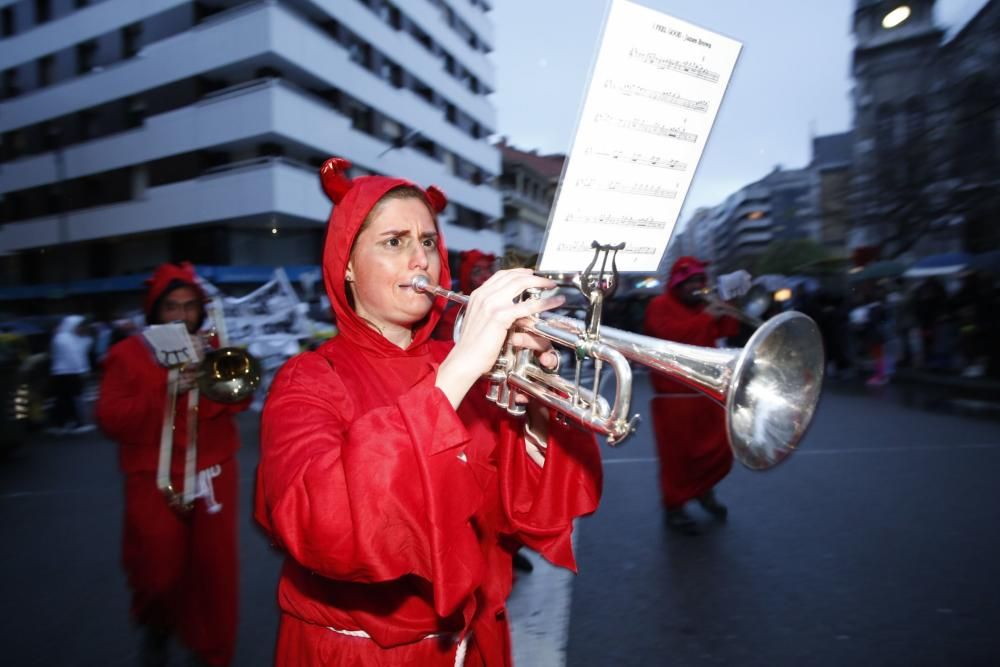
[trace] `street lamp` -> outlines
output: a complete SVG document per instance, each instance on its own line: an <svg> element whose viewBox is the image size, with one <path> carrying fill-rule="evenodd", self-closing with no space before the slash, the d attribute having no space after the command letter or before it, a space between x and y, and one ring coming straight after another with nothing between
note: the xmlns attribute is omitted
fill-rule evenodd
<svg viewBox="0 0 1000 667"><path fill-rule="evenodd" d="M905 5L900 5L893 9L884 16L881 23L883 28L888 30L897 27L908 19L911 14L911 10L909 6Z"/></svg>

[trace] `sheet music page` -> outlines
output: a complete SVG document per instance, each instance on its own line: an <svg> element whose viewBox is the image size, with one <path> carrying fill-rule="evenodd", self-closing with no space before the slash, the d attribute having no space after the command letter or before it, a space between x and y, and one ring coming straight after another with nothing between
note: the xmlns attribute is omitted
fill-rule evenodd
<svg viewBox="0 0 1000 667"><path fill-rule="evenodd" d="M184 323L168 323L148 326L142 333L147 346L159 364L167 368L182 366L200 361L200 354Z"/></svg>
<svg viewBox="0 0 1000 667"><path fill-rule="evenodd" d="M608 244L626 243L616 257L619 271L655 272L668 243L740 51L741 43L627 0L612 1L581 116L549 221L538 269L543 272L581 272L593 258L592 241Z"/></svg>

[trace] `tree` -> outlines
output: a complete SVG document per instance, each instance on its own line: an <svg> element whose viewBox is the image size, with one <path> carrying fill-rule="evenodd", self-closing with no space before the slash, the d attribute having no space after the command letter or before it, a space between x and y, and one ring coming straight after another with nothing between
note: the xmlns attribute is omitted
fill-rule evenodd
<svg viewBox="0 0 1000 667"><path fill-rule="evenodd" d="M828 248L814 241L807 239L773 241L755 261L753 267L753 275L774 274L783 274L787 275L803 272L808 267L822 261L831 259L833 254Z"/></svg>

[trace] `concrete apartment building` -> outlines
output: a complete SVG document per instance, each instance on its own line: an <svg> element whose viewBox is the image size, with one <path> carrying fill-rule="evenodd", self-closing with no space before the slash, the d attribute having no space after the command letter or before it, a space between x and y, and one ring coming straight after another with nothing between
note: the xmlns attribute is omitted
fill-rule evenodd
<svg viewBox="0 0 1000 667"><path fill-rule="evenodd" d="M540 253L549 216L566 157L561 154L540 155L535 151L523 151L507 144L505 137L498 145L502 158L502 172L499 179L499 185L503 200L503 217L501 223L506 250L526 257Z"/></svg>
<svg viewBox="0 0 1000 667"><path fill-rule="evenodd" d="M494 40L488 0L0 0L0 189L3 217L0 227L0 306L8 310L29 300L139 289L141 277L161 261L187 259L205 268L219 282L255 282L276 266L299 267L319 264L329 202L319 187L317 169L330 154L350 158L357 174L389 173L440 186L452 202L442 218L449 249L477 248L500 253L504 245L495 221L501 216L501 197L492 184L501 167L500 152L487 139L495 131L496 113L487 97L496 83L489 54Z"/></svg>

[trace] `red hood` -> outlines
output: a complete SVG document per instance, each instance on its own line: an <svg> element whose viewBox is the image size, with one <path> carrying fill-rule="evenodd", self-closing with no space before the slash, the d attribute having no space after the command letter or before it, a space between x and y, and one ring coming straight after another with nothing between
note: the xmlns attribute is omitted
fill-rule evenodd
<svg viewBox="0 0 1000 667"><path fill-rule="evenodd" d="M474 268L480 264L485 264L491 271L496 258L495 254L484 253L478 250L474 249L461 253L461 261L459 269L459 288L464 294L468 295L472 290L472 282L471 275Z"/></svg>
<svg viewBox="0 0 1000 667"><path fill-rule="evenodd" d="M404 186L416 187L423 192L432 211L440 212L447 203L442 192L432 186L425 190L405 179L381 176L365 176L349 180L345 174L351 163L341 158L330 158L320 170L323 188L335 204L328 222L322 262L325 287L335 315L339 334L347 337L355 343L381 356L397 356L407 353L381 335L357 315L348 301L344 278L351 248L360 228L368 214L381 197L394 188ZM437 299L427 318L414 329L410 351L425 343L430 337L447 303L442 299ZM440 238L438 246L441 266L439 284L450 288L451 278L448 263L448 255L444 240Z"/></svg>
<svg viewBox="0 0 1000 667"><path fill-rule="evenodd" d="M149 287L144 302L144 311L148 320L153 316L152 312L153 307L171 283L176 281L193 287L200 296L202 301L206 301L206 296L198 281L193 265L188 262L182 262L177 264L171 263L166 263L159 266L145 283Z"/></svg>
<svg viewBox="0 0 1000 667"><path fill-rule="evenodd" d="M705 275L708 263L691 256L682 256L676 260L671 269L667 284L667 290L670 290L679 285L688 279L696 275Z"/></svg>

